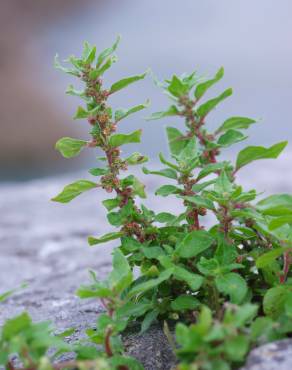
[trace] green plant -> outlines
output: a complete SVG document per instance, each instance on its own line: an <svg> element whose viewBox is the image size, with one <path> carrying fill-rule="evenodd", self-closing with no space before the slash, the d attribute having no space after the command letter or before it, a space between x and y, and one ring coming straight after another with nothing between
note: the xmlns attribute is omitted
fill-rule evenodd
<svg viewBox="0 0 292 370"><path fill-rule="evenodd" d="M120 335L133 320L141 322L141 332L145 332L154 322L164 322L164 330L179 360L178 370L195 369L224 370L241 364L250 348L264 342L281 338L291 334L292 302L291 266L292 218L292 196L288 194L273 195L257 201L258 194L255 189L247 190L237 184L236 176L242 167L256 160L278 157L288 143L284 141L269 147L249 146L238 153L235 163L221 158L221 152L226 148L246 139L245 131L257 120L239 116L228 118L212 133L207 131L206 118L217 106L233 93L229 88L216 97L202 102L211 87L222 79L224 72L222 67L210 80L204 80L195 73L175 76L158 84L171 99L171 105L166 110L152 114L150 120L177 117L183 118L185 130L167 126L166 130L170 153L170 159L160 152L159 158L164 168L154 171L143 166L143 173L165 177L167 183L155 191L157 196L179 198L184 210L179 214L170 214L167 209L157 214L140 201L146 198L145 187L134 174L124 174L130 166L143 164L148 161L145 155L136 152L122 159L120 146L141 142L141 129L128 133L117 133L120 121L148 106L148 102L126 109L113 109L108 102L111 96L133 83L145 78L146 73L124 78L106 89L101 78L116 60L117 39L113 46L96 55L96 48L85 42L82 58L71 57L67 60L73 67L63 68L56 57L55 66L85 83L84 90L77 90L70 84L66 94L81 97L86 107L78 107L74 118L88 120L90 139L61 138L55 146L65 158L75 157L85 148L102 151L103 155L98 157L99 167L88 170L97 180L80 180L68 185L53 200L65 204L86 191L101 188L113 196L102 202L107 211L107 220L118 230L98 237L89 236L88 241L91 246L114 240L120 241L113 253L113 270L106 281L100 282L92 271L92 284L80 287L77 293L81 298L99 298L106 312L99 316L96 329L87 329L88 340L102 349L86 344L75 348L77 355L86 361L101 357L109 368L124 370L142 368L137 362L124 354ZM172 325L176 325L176 340L172 336ZM137 278L132 274L135 267L140 273ZM210 226L210 214L214 222Z"/></svg>

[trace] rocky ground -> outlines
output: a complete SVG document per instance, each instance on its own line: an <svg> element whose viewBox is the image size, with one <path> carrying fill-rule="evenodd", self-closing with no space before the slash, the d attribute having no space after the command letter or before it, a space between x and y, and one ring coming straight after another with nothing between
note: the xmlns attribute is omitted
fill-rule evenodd
<svg viewBox="0 0 292 370"><path fill-rule="evenodd" d="M28 287L16 294L0 307L0 324L6 319L27 309L35 320L52 320L59 331L72 326L77 328L77 335L81 335L84 328L94 326L97 314L102 311L98 302L78 300L74 293L79 285L87 281L87 269L94 269L100 278L105 277L111 266L110 252L113 245L108 244L103 246L88 247L86 239L89 234L99 235L111 230L105 221L104 212L100 203L103 194L98 191L94 194L86 194L67 205L50 202L50 198L59 192L62 187L70 181L66 178L40 180L19 184L8 184L0 186L0 243L1 247L0 264L0 292L18 286L23 282L28 282ZM128 335L126 342L129 352L141 359L147 370L168 369L174 361L162 332L155 328L142 337L134 332ZM279 344L265 346L252 352L247 362L245 370L287 370L292 368L291 357L292 346L289 340ZM259 189L266 189L268 193L276 190L285 192L289 191L290 183L288 168L280 163L277 172L273 171L273 176L268 176L271 167L257 167L245 180L246 186L255 181L259 185ZM161 200L154 201L150 195L150 202L153 208L160 208ZM177 203L168 203L168 211L177 208ZM155 184L148 181L148 186L152 192Z"/></svg>

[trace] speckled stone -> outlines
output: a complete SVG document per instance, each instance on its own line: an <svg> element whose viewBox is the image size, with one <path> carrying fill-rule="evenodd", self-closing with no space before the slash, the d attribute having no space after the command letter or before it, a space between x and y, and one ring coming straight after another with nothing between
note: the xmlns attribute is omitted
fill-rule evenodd
<svg viewBox="0 0 292 370"><path fill-rule="evenodd" d="M264 345L252 350L248 357L245 367L241 370L292 370L292 339L286 339Z"/></svg>

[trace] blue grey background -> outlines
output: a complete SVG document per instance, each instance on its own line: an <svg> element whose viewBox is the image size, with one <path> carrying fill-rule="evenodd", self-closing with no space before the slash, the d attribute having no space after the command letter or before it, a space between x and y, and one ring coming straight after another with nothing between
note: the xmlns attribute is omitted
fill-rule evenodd
<svg viewBox="0 0 292 370"><path fill-rule="evenodd" d="M2 180L14 178L23 179L82 168L94 160L94 153L84 153L79 160L69 162L62 159L53 151L54 141L61 135L87 137L87 122L72 121L72 116L79 100L63 95L67 85L75 80L52 69L52 60L57 51L63 59L70 54L80 54L84 39L94 43L101 50L113 42L117 34L122 34L122 39L118 52L119 61L105 77L105 84L109 84L119 78L142 72L149 67L160 80L175 74L197 70L200 74L213 75L220 66L225 66L225 79L209 93L208 97L214 96L230 85L234 90L234 95L221 105L209 116L208 125L211 130L231 115L243 115L260 119L260 123L249 130L249 144L269 145L275 142L292 137L291 101L292 95L292 24L291 19L292 3L288 0L244 0L208 0L116 1L64 1L62 9L53 1L48 9L54 8L54 11L43 10L32 1L29 10L25 9L26 0L20 11L20 2L15 0L15 14L23 13L23 30L27 31L26 44L21 44L18 61L24 63L20 56L25 55L27 86L34 89L34 96L46 96L44 107L52 117L49 123L44 123L35 105L35 99L31 96L31 104L26 104L26 108L32 111L33 120L24 113L21 123L14 124L16 136L29 129L31 133L25 143L18 140L16 146L10 133L10 147L2 150L7 159L3 163ZM154 162L158 152L166 149L163 126L183 123L169 118L163 121L145 122L144 118L152 112L166 108L168 104L167 99L148 77L145 81L137 83L112 98L113 107L129 107L150 98L152 103L148 111L141 112L120 124L126 132L142 126L144 134L140 151L152 156ZM1 132L0 147L6 146L5 128L12 119L8 114L8 119L0 117ZM13 96L16 102L21 104L24 92L16 89ZM241 148L243 144L238 144L231 151ZM25 155L28 146L30 150L30 156ZM10 39L7 28L5 38ZM44 143L36 147L35 142ZM7 168L15 169L12 174ZM20 26L16 32L23 32ZM6 104L0 109L8 109ZM287 150L291 150L291 143Z"/></svg>

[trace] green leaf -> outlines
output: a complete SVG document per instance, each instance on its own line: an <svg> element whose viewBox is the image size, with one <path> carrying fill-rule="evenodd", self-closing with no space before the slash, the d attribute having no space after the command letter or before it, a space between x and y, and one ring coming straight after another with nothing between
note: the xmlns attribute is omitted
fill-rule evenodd
<svg viewBox="0 0 292 370"><path fill-rule="evenodd" d="M180 189L175 186L171 185L164 185L162 186L156 190L155 195L159 195L165 197L171 194L176 194L180 192Z"/></svg>
<svg viewBox="0 0 292 370"><path fill-rule="evenodd" d="M120 204L120 200L116 198L112 198L114 199L107 199L103 201L102 202L102 203L108 211L110 211L119 206Z"/></svg>
<svg viewBox="0 0 292 370"><path fill-rule="evenodd" d="M171 116L175 116L179 114L179 112L178 108L174 105L171 105L167 111L156 112L152 114L150 114L152 115L145 120L151 121L149 120L155 120Z"/></svg>
<svg viewBox="0 0 292 370"><path fill-rule="evenodd" d="M175 311L179 311L192 310L200 306L200 303L197 298L194 297L190 295L182 295L178 297L173 301L171 303L171 308Z"/></svg>
<svg viewBox="0 0 292 370"><path fill-rule="evenodd" d="M264 294L263 305L264 313L268 316L273 317L271 318L276 319L284 312L286 299L289 292L286 287L282 286L279 286L271 288Z"/></svg>
<svg viewBox="0 0 292 370"><path fill-rule="evenodd" d="M292 195L290 194L276 194L263 199L257 203L257 208L262 214L272 216L280 216L290 214L292 214Z"/></svg>
<svg viewBox="0 0 292 370"><path fill-rule="evenodd" d="M292 224L292 215L287 215L285 216L281 216L273 219L269 224L269 228L270 230L274 230L281 227L282 226L286 224Z"/></svg>
<svg viewBox="0 0 292 370"><path fill-rule="evenodd" d="M130 115L146 108L149 107L150 103L150 102L148 99L144 104L140 104L129 109L120 109L115 112L115 122L117 122L129 116Z"/></svg>
<svg viewBox="0 0 292 370"><path fill-rule="evenodd" d="M154 309L153 311L148 312L145 316L144 320L142 321L140 334L141 334L147 331L151 325L157 318L159 314L159 310L158 309Z"/></svg>
<svg viewBox="0 0 292 370"><path fill-rule="evenodd" d="M102 168L93 168L89 170L89 173L94 176L102 176L108 173L108 169Z"/></svg>
<svg viewBox="0 0 292 370"><path fill-rule="evenodd" d="M106 298L111 297L113 293L112 292L110 288L99 282L95 282L95 283L89 286L82 286L77 290L76 294L79 298L83 299L96 298Z"/></svg>
<svg viewBox="0 0 292 370"><path fill-rule="evenodd" d="M182 132L177 129L173 127L167 127L166 129L170 151L172 155L179 155L184 148L185 148L189 141L183 134Z"/></svg>
<svg viewBox="0 0 292 370"><path fill-rule="evenodd" d="M165 254L164 250L160 247L156 246L151 247L147 246L148 247L142 247L142 251L146 258L151 259L157 259L161 256L165 255Z"/></svg>
<svg viewBox="0 0 292 370"><path fill-rule="evenodd" d="M222 135L220 136L217 142L220 146L224 147L228 147L238 142L245 140L248 137L244 135L239 131L237 131L235 130L231 129L227 131Z"/></svg>
<svg viewBox="0 0 292 370"><path fill-rule="evenodd" d="M68 137L64 137L60 139L56 142L55 148L66 158L71 158L77 156L81 151L87 144L87 142L83 140L79 140L72 138Z"/></svg>
<svg viewBox="0 0 292 370"><path fill-rule="evenodd" d="M79 106L78 106L77 110L73 118L74 119L83 119L88 117L89 116L89 112L84 109L83 107Z"/></svg>
<svg viewBox="0 0 292 370"><path fill-rule="evenodd" d="M67 68L62 66L59 61L59 57L58 54L56 54L54 60L54 68L55 68L64 72L68 74L70 74L77 77L80 77L80 73L76 70L75 69Z"/></svg>
<svg viewBox="0 0 292 370"><path fill-rule="evenodd" d="M151 307L151 303L135 302L130 301L126 303L116 311L116 315L119 317L129 317L133 316L135 317L139 317L145 314Z"/></svg>
<svg viewBox="0 0 292 370"><path fill-rule="evenodd" d="M118 60L116 56L110 56L103 65L99 68L94 69L90 71L89 76L90 79L94 81L95 80L99 77L103 75L105 71L109 69L112 65L114 63Z"/></svg>
<svg viewBox="0 0 292 370"><path fill-rule="evenodd" d="M224 274L226 275L217 276L215 280L216 286L219 291L220 292L224 294L229 295L231 302L232 303L239 304L242 302L246 295L248 290L247 285L244 279L239 274L231 272L232 273Z"/></svg>
<svg viewBox="0 0 292 370"><path fill-rule="evenodd" d="M221 94L215 98L212 99L206 102L199 107L197 111L199 117L203 118L211 111L222 101L226 99L228 97L232 95L232 89L230 88L228 89L227 89Z"/></svg>
<svg viewBox="0 0 292 370"><path fill-rule="evenodd" d="M85 180L79 180L66 186L64 188L62 192L52 199L52 201L54 201L62 203L67 203L78 196L84 192L97 187L97 184L91 181Z"/></svg>
<svg viewBox="0 0 292 370"><path fill-rule="evenodd" d="M134 143L139 143L141 139L142 130L140 129L141 130L137 130L129 134L116 134L112 135L109 139L109 143L111 147L118 147L125 144Z"/></svg>
<svg viewBox="0 0 292 370"><path fill-rule="evenodd" d="M147 73L146 71L144 74L138 75L133 76L122 79L112 85L109 91L110 94L112 94L122 89L135 82L145 78L145 77Z"/></svg>
<svg viewBox="0 0 292 370"><path fill-rule="evenodd" d="M31 326L32 322L32 321L28 313L25 312L21 314L20 315L6 321L3 326L2 331L2 337L3 339L8 341L10 340L21 332L27 329Z"/></svg>
<svg viewBox="0 0 292 370"><path fill-rule="evenodd" d="M124 160L126 161L128 165L137 165L142 164L148 161L148 157L143 155L142 154L138 152L134 152L127 158Z"/></svg>
<svg viewBox="0 0 292 370"><path fill-rule="evenodd" d="M207 176L212 173L219 171L222 169L224 169L228 164L228 162L220 162L218 163L211 163L206 165L199 173L197 177L197 181L198 181L203 178Z"/></svg>
<svg viewBox="0 0 292 370"><path fill-rule="evenodd" d="M283 141L276 144L268 148L263 147L259 146L250 146L240 151L237 158L236 163L236 168L237 170L253 161L261 159L270 159L277 158L287 145L287 141Z"/></svg>
<svg viewBox="0 0 292 370"><path fill-rule="evenodd" d="M177 217L174 215L166 212L162 212L158 214L155 217L155 221L161 223L167 223L172 221Z"/></svg>
<svg viewBox="0 0 292 370"><path fill-rule="evenodd" d="M145 185L139 180L135 177L134 176L132 187L135 195L138 195L140 198L145 199L146 197L145 189Z"/></svg>
<svg viewBox="0 0 292 370"><path fill-rule="evenodd" d="M149 170L145 167L143 167L142 170L144 174L152 174L161 176L173 179L177 179L177 172L175 170L168 168L155 171L151 171Z"/></svg>
<svg viewBox="0 0 292 370"><path fill-rule="evenodd" d="M124 234L123 232L110 232L112 233L108 233L98 238L94 238L96 237L89 236L88 241L89 245L93 246L94 245L104 243L113 240L121 238Z"/></svg>
<svg viewBox="0 0 292 370"><path fill-rule="evenodd" d="M224 75L224 69L222 66L217 72L214 78L201 83L197 85L194 95L195 95L196 99L200 99L210 87L211 87L220 80L221 80Z"/></svg>
<svg viewBox="0 0 292 370"><path fill-rule="evenodd" d="M227 195L233 192L233 185L228 176L226 172L227 171L221 170L220 174L217 179L214 185L214 190L218 193L223 195L221 196L225 198L225 195Z"/></svg>
<svg viewBox="0 0 292 370"><path fill-rule="evenodd" d="M241 334L226 340L224 347L229 359L236 362L243 361L245 356L247 353L249 349L250 343L249 344L249 339L246 335L242 334Z"/></svg>
<svg viewBox="0 0 292 370"><path fill-rule="evenodd" d="M189 258L194 257L201 253L207 249L213 244L214 240L214 238L207 231L203 230L194 230L186 235L184 239L179 244L176 249L176 252L180 257L185 258Z"/></svg>
<svg viewBox="0 0 292 370"><path fill-rule="evenodd" d="M138 284L131 289L128 294L129 296L130 297L140 293L144 293L149 290L154 288L161 284L162 282L168 279L169 279L173 272L173 269L171 268L162 272L157 278L148 280L148 281Z"/></svg>
<svg viewBox="0 0 292 370"><path fill-rule="evenodd" d="M137 360L135 358L126 356L124 354L122 355L115 355L108 360L109 361L111 366L110 367L105 369L105 370L114 369L120 369L127 368L133 370L144 370L144 369L140 362Z"/></svg>
<svg viewBox="0 0 292 370"><path fill-rule="evenodd" d="M265 268L265 267L270 265L273 262L286 251L287 251L287 248L281 247L279 248L277 248L263 254L258 258L257 257L256 264L257 268Z"/></svg>
<svg viewBox="0 0 292 370"><path fill-rule="evenodd" d="M188 84L183 83L178 77L174 75L168 86L168 90L173 96L178 97L182 96L188 93L189 89L189 88Z"/></svg>
<svg viewBox="0 0 292 370"><path fill-rule="evenodd" d="M198 206L198 207L202 207L213 210L215 209L215 207L212 201L208 199L206 199L198 195L195 195L191 196L180 196L180 198L181 198Z"/></svg>
<svg viewBox="0 0 292 370"><path fill-rule="evenodd" d="M123 254L120 249L116 248L113 253L113 269L109 277L110 285L117 291L122 291L126 288L131 284L133 279L133 275L129 264L127 259Z"/></svg>
<svg viewBox="0 0 292 370"><path fill-rule="evenodd" d="M193 291L197 291L202 286L204 278L201 275L193 273L189 271L184 268L177 266L176 266L174 270L174 277L178 280L186 282L187 284Z"/></svg>
<svg viewBox="0 0 292 370"><path fill-rule="evenodd" d="M107 48L100 53L97 59L97 63L96 67L98 68L112 53L114 53L117 48L121 38L119 34L114 44L109 48Z"/></svg>
<svg viewBox="0 0 292 370"><path fill-rule="evenodd" d="M240 129L247 129L251 124L256 123L256 120L244 117L232 117L224 121L224 122L217 130L217 132L221 132L230 130L231 129L237 130Z"/></svg>

